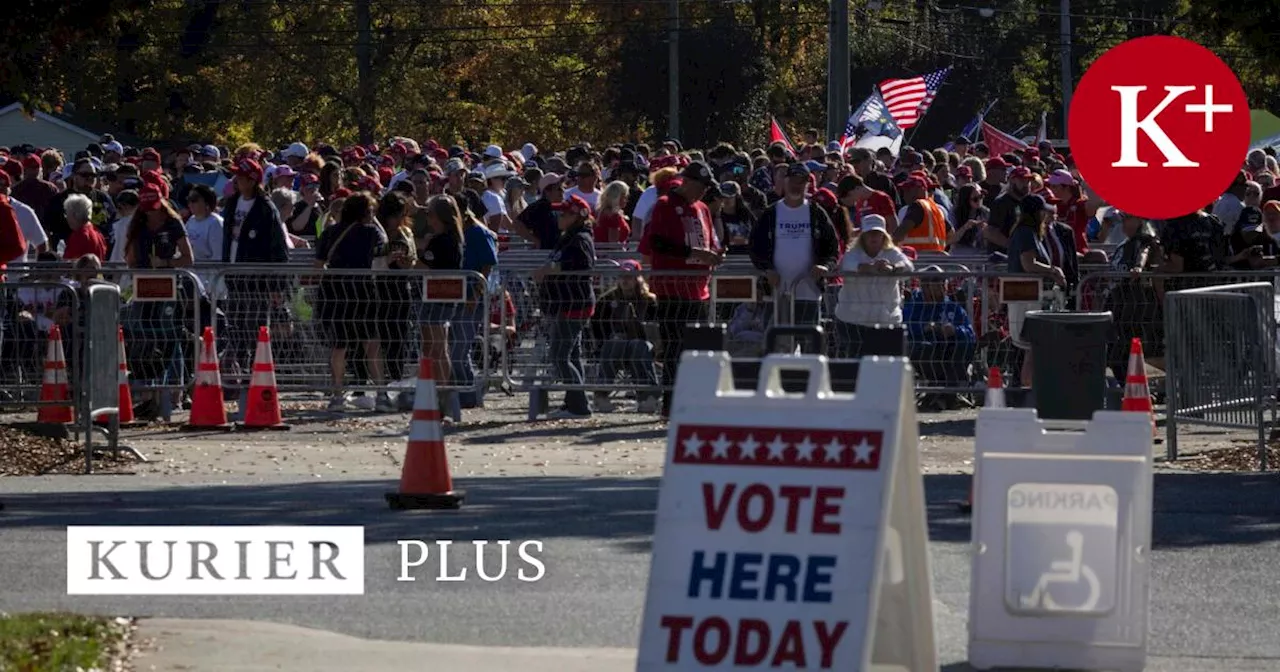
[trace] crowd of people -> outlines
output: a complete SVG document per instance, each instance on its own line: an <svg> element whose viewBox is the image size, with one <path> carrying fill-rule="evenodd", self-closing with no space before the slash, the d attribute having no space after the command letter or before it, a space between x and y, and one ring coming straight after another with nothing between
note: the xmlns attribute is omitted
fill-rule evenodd
<svg viewBox="0 0 1280 672"><path fill-rule="evenodd" d="M418 353L433 358L436 378L460 389L462 407L477 405L473 351L485 320L508 339L516 327L484 312L475 297L491 294L507 318L524 312L512 303L510 284L495 281L505 241L523 240L546 253L546 262L532 273L531 301L542 319L550 370L569 390L555 418L578 418L617 408L609 394L588 391L626 372L637 385L655 390L672 384L686 324L725 320L738 345L756 340L770 321L759 305L744 305L731 315L713 314L710 285L713 270L736 257L760 270L767 295L787 300L792 324L830 326L839 355L857 357L887 324L901 326L924 375L947 384L965 385L983 324L975 324L972 299L939 277L943 260L973 259L1010 273L1033 274L1068 295L1081 291L1082 268L1108 268L1126 275L1090 289L1088 300L1113 311L1124 335L1140 335L1158 363L1160 293L1175 285L1143 276L1276 267L1280 250L1280 171L1272 150L1250 152L1236 180L1218 200L1180 218L1153 222L1106 206L1075 170L1070 157L1049 143L995 156L984 143L958 136L944 149L892 152L824 143L810 130L803 145L746 149L723 143L699 151L676 142L578 145L558 153L527 144L512 152L495 144L476 148L399 137L375 145L189 146L166 152L126 146L108 135L67 160L58 151L23 145L0 150L0 265L58 260L141 269L191 268L199 277L213 264L278 265L305 253L321 268L352 270L352 276L326 273L315 298L315 318L331 350L331 411L351 405L387 411L405 407L386 393L351 397L347 385L382 384L406 376L405 363ZM231 351L250 355L256 329L282 302L276 279L246 274L195 291L223 294ZM423 302L405 270L470 271L479 279L460 303ZM53 323L30 294L6 298L0 335ZM1031 357L1021 327L1034 302L1000 310L1028 387ZM621 281L604 289L591 277L599 259L612 255L620 259ZM667 414L670 393L640 392L639 410ZM904 273L935 272L915 283L905 282ZM601 363L587 368L584 351ZM370 281L369 269L389 272Z"/></svg>

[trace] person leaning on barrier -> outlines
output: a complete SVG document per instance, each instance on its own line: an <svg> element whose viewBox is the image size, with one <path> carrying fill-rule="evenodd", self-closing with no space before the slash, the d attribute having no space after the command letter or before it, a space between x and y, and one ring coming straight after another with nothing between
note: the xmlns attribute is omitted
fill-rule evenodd
<svg viewBox="0 0 1280 672"><path fill-rule="evenodd" d="M1028 194L1021 200L1017 213L1018 218L1009 235L1007 253L1008 272L1020 274L1027 273L1039 275L1056 285L1066 287L1066 278L1061 268L1053 265L1050 250L1050 225L1052 214L1046 201L1040 195ZM1009 332L1015 346L1024 351L1024 357L1020 375L1022 387L1030 388L1032 370L1030 345L1022 335L1026 312L1040 307L1035 303L1023 302L1008 303Z"/></svg>
<svg viewBox="0 0 1280 672"><path fill-rule="evenodd" d="M658 200L639 246L640 253L650 261L652 290L657 298L656 316L662 345L662 386L669 388L675 379L686 325L706 322L710 317L710 281L712 270L723 261L724 253L716 237L708 208L700 201L714 182L709 166L701 162L691 162L681 171L678 186L673 182L669 193ZM669 417L671 394L669 390L663 394L662 417ZM660 271L702 271L696 275L664 276Z"/></svg>
<svg viewBox="0 0 1280 672"><path fill-rule="evenodd" d="M946 279L942 277L921 278L920 288L912 291L903 306L903 320L907 329L911 361L923 380L951 387L967 386L975 351L975 336L969 315L964 305L953 300L949 294ZM927 395L921 402L923 408L935 410L953 410L962 406L961 398L954 395ZM938 265L925 268L922 272L942 275L943 271Z"/></svg>
<svg viewBox="0 0 1280 672"><path fill-rule="evenodd" d="M125 247L125 261L130 268L145 269L186 268L192 264L193 254L189 238L178 214L163 196L160 190L150 184L142 188L138 195L138 206L130 222L122 243Z"/></svg>
<svg viewBox="0 0 1280 672"><path fill-rule="evenodd" d="M595 266L595 251L592 227L591 207L582 196L569 196L554 207L560 215L559 222L562 234L547 263L535 270L533 277L538 283L543 315L550 318L549 358L560 383L580 387L587 382L582 352L584 327L595 311L595 297L593 279L588 275L562 273L589 271ZM574 419L590 417L591 413L585 390L580 388L565 391L564 407L550 414L550 419Z"/></svg>
<svg viewBox="0 0 1280 672"><path fill-rule="evenodd" d="M862 218L862 229L840 262L841 275L846 275L835 311L838 350L842 358L861 358L864 344L879 325L901 325L903 295L900 275L913 271L913 263L889 236L884 218L877 214L868 214Z"/></svg>
<svg viewBox="0 0 1280 672"><path fill-rule="evenodd" d="M633 260L623 260L620 267L626 272L620 276L616 285L603 293L597 301L597 310L591 321L592 335L599 349L601 362L598 383L612 385L620 371L629 371L633 384L656 387L658 383L654 366L654 345L649 340L644 328L645 323L652 322L656 301L642 275L640 264ZM637 397L637 412L650 414L657 412L660 399L651 392L638 392ZM611 412L617 409L610 400L608 391L595 392L594 404L596 412Z"/></svg>
<svg viewBox="0 0 1280 672"><path fill-rule="evenodd" d="M797 163L790 166L786 173L783 199L765 209L753 230L751 238L751 259L756 268L765 272L776 299L780 298L783 289L790 288L794 302L792 317L796 325L817 325L821 315L820 307L827 274L836 267L841 247L840 240L827 212L815 200L807 198L806 190L810 183L810 174L805 165Z"/></svg>
<svg viewBox="0 0 1280 672"><path fill-rule="evenodd" d="M373 312L377 337L380 341L388 380L394 382L406 379L406 374L413 375L404 367L411 357L411 332L413 312L415 308L414 293L416 279L397 274L375 279ZM386 254L375 258L373 264L375 270L403 271L415 268L418 264L415 241L408 217L410 198L397 189L383 196L378 207L377 219L387 237ZM397 403L397 408L411 410L411 404Z"/></svg>

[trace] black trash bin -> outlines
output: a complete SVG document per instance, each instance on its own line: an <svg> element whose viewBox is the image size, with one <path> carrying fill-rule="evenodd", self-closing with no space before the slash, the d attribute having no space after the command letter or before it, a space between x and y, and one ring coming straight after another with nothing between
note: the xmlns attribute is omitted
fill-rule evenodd
<svg viewBox="0 0 1280 672"><path fill-rule="evenodd" d="M1111 312L1060 312L1032 311L1027 313L1022 336L1030 345L1033 361L1033 392L1037 413L1041 419L1069 420L1090 420L1095 412L1105 408L1107 384L1107 347L1115 332Z"/></svg>

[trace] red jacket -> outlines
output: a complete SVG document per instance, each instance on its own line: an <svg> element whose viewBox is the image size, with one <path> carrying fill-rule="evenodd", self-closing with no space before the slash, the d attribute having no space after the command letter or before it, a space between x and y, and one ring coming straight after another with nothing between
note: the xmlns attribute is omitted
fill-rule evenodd
<svg viewBox="0 0 1280 672"><path fill-rule="evenodd" d="M107 260L107 248L105 240L94 224L87 223L79 229L71 233L67 239L63 256L64 260L74 260L89 254L97 255L100 260Z"/></svg>
<svg viewBox="0 0 1280 672"><path fill-rule="evenodd" d="M7 195L0 194L0 271L5 270L7 262L15 260L27 252L27 243L21 229L14 209ZM0 281L5 280L4 274L0 272Z"/></svg>
<svg viewBox="0 0 1280 672"><path fill-rule="evenodd" d="M710 283L711 267L691 262L689 256L693 248L715 250L720 246L715 234L709 209L703 202L690 203L674 190L667 196L660 198L654 209L639 246L641 254L651 257L654 274L650 279L650 290L658 297L705 301L710 300ZM661 270L704 271L699 275L665 276L656 273Z"/></svg>

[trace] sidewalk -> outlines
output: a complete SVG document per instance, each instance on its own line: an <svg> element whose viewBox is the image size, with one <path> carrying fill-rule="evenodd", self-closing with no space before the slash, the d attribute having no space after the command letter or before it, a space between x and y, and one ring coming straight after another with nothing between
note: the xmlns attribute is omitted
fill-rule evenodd
<svg viewBox="0 0 1280 672"><path fill-rule="evenodd" d="M635 667L635 651L622 649L507 648L367 640L319 630L259 621L157 619L140 621L137 637L140 642L153 641L155 649L141 653L134 662L137 670L147 672L383 672L421 669L425 660L431 661L431 669L464 669L470 672L510 672L518 661L520 672L632 672Z"/></svg>
<svg viewBox="0 0 1280 672"><path fill-rule="evenodd" d="M307 628L257 621L156 619L139 621L138 641L154 641L154 649L143 653L134 661L137 670L151 672L378 672L421 669L424 660L430 660L432 669L464 669L468 672L509 672L517 666L521 672L634 672L635 650L598 648L511 648L368 640ZM1262 672L1280 669L1280 660L1257 658L1187 658L1149 657L1145 672ZM940 672L973 672L967 664L944 664Z"/></svg>

